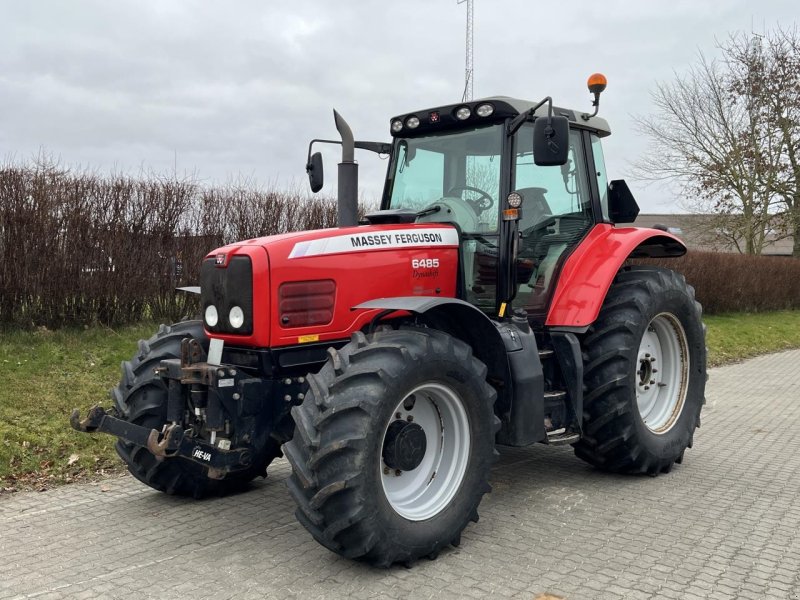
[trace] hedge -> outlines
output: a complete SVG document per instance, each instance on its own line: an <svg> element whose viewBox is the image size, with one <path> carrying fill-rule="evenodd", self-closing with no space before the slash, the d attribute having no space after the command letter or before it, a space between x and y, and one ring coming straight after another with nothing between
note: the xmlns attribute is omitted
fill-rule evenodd
<svg viewBox="0 0 800 600"><path fill-rule="evenodd" d="M800 260L790 257L768 256L758 256L727 253L691 251L679 258L635 261L639 263L653 264L675 270L683 274L696 291L696 295L707 314L732 312L761 312L792 309L800 309Z"/></svg>
<svg viewBox="0 0 800 600"><path fill-rule="evenodd" d="M201 186L196 181L154 176L101 175L91 172L76 172L51 165L11 166L0 167L0 326L45 327L99 323L111 326L148 319L172 321L196 310L196 296L175 293L175 286L197 284L202 257L213 248L233 241L286 232L336 226L336 205L334 199L313 197L301 192L266 189L246 181L215 187ZM800 309L800 260L787 257L760 257L708 252L691 252L682 258L645 261L680 271L695 288L706 313Z"/></svg>
<svg viewBox="0 0 800 600"><path fill-rule="evenodd" d="M146 319L174 320L193 310L193 296L175 293L175 286L197 284L202 257L214 248L233 241L297 230L331 227L336 223L336 204L330 198L312 198L298 192L282 192L261 188L247 181L219 187L204 187L193 181L152 176L134 177L123 175L101 176L91 172L75 172L50 165L0 167L0 325L60 327L66 325L100 323L111 326Z"/></svg>

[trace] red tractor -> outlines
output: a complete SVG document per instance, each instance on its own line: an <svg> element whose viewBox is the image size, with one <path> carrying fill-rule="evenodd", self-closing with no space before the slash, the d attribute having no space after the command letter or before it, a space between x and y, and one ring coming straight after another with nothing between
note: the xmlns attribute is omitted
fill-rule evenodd
<svg viewBox="0 0 800 600"><path fill-rule="evenodd" d="M681 462L700 420L706 377L706 354L700 306L681 274L661 268L628 265L631 258L681 256L685 244L665 230L615 226L633 220L639 210L624 180L607 181L600 140L611 132L606 121L595 114L606 79L596 74L589 81L595 108L592 114L554 107L549 97L536 104L503 96L416 111L390 119L391 143L357 142L342 118L335 114L344 155L339 170L339 227L252 239L213 250L202 263L200 291L203 319L161 328L123 367L112 410L95 407L83 421L73 412L72 423L79 430L117 435L117 451L135 477L159 491L197 497L231 491L264 474L270 462L284 454L293 468L287 486L297 504L296 516L317 541L336 553L384 566L432 556L459 539L486 492L497 445L571 444L579 458L610 472L656 475ZM381 209L357 220L355 147L390 155ZM322 186L322 159L310 154L307 167L314 192Z"/></svg>

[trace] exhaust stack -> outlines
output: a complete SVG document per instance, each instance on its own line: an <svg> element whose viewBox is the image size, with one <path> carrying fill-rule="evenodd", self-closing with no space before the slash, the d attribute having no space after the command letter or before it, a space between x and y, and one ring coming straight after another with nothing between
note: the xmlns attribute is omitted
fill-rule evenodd
<svg viewBox="0 0 800 600"><path fill-rule="evenodd" d="M354 160L354 138L350 127L340 114L334 108L334 116L336 127L342 139L342 162L338 164L338 226L341 227L357 225L358 217L358 165Z"/></svg>

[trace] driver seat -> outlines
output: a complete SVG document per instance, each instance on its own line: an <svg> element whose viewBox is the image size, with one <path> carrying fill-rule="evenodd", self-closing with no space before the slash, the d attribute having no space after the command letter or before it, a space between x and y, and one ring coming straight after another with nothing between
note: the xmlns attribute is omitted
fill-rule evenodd
<svg viewBox="0 0 800 600"><path fill-rule="evenodd" d="M545 195L547 189L539 187L528 187L515 190L523 196L522 215L519 224L519 230L523 231L532 227L546 218L552 216L552 212L546 199Z"/></svg>

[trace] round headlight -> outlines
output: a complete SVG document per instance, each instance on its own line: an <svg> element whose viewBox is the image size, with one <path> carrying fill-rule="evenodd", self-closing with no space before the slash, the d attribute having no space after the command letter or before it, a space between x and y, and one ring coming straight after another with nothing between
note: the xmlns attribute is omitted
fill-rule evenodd
<svg viewBox="0 0 800 600"><path fill-rule="evenodd" d="M457 109L455 114L456 118L460 120L464 120L468 119L471 115L471 111L468 107L464 106Z"/></svg>
<svg viewBox="0 0 800 600"><path fill-rule="evenodd" d="M416 116L411 116L407 118L406 123L405 123L408 128L413 129L419 126L420 121L419 120Z"/></svg>
<svg viewBox="0 0 800 600"><path fill-rule="evenodd" d="M480 104L476 109L476 113L481 117L486 117L491 115L494 111L494 106L491 104Z"/></svg>
<svg viewBox="0 0 800 600"><path fill-rule="evenodd" d="M219 319L218 315L218 311L214 305L209 305L205 311L205 322L209 327L213 327L217 325Z"/></svg>
<svg viewBox="0 0 800 600"><path fill-rule="evenodd" d="M244 314L242 309L238 306L233 306L230 311L228 319L230 324L233 328L237 329L241 328L244 323Z"/></svg>
<svg viewBox="0 0 800 600"><path fill-rule="evenodd" d="M396 133L401 131L403 127L403 124L401 120L393 120L391 124L391 130Z"/></svg>

